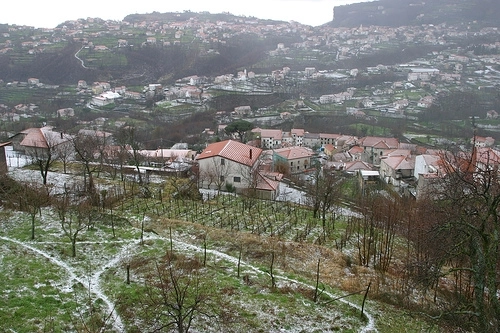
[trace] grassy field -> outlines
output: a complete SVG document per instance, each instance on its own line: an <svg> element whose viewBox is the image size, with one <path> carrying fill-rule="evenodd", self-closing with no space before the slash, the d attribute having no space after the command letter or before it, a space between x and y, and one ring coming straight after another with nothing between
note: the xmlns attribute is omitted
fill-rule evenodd
<svg viewBox="0 0 500 333"><path fill-rule="evenodd" d="M150 184L153 197L145 198L138 195L139 186L102 179L97 180L108 187L108 195L126 190L127 197L94 211L88 219L93 222L81 231L76 244L77 256L71 257L71 243L62 231L58 214L49 206L36 216L36 238L31 241L31 217L25 213L5 209L0 212L1 286L0 316L3 320L3 327L18 332L50 331L55 332L84 331L84 326L102 328L107 331L143 332L149 328L148 315L143 310L148 283L154 277L155 268L169 257L177 263L196 261L197 265L188 276L198 276L209 297L210 309L217 309L217 320L199 314L193 322L193 330L206 332L237 331L260 332L357 332L367 328L382 332L406 332L439 331L417 315L411 315L377 300L380 291L370 292L364 316L359 312L364 293L347 294L366 289L370 280L380 279L371 269L355 265L348 248L341 252L335 249L335 243L348 228L347 215L339 213L337 220L328 222L328 238L320 241L324 228L318 219L314 219L310 210L298 204L244 199L234 195L213 195L203 201L173 200L165 190L164 183ZM318 260L320 260L319 298L314 302L315 278ZM128 265L130 282L126 284Z"/></svg>

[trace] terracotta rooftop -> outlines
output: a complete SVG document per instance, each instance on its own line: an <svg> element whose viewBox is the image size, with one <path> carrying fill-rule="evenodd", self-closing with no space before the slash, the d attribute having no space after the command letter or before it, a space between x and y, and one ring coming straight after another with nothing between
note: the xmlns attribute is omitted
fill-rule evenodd
<svg viewBox="0 0 500 333"><path fill-rule="evenodd" d="M48 146L44 136L41 129L39 128L30 128L21 132L28 135L20 142L20 146L33 147L44 148L48 148Z"/></svg>
<svg viewBox="0 0 500 333"><path fill-rule="evenodd" d="M374 137L368 137L370 136L361 139L361 146L366 147L370 147L382 149L395 149L399 147L399 142L396 138Z"/></svg>
<svg viewBox="0 0 500 333"><path fill-rule="evenodd" d="M386 164L391 168L395 170L401 169L402 170L410 170L415 168L415 162L414 158L409 158L405 156L392 156L381 160L381 164L382 162Z"/></svg>
<svg viewBox="0 0 500 333"><path fill-rule="evenodd" d="M290 147L278 149L275 149L274 152L275 153L289 160L294 159L302 158L306 157L310 157L314 155L313 151L310 149L305 147L301 147L293 146L295 147Z"/></svg>
<svg viewBox="0 0 500 333"><path fill-rule="evenodd" d="M21 146L30 147L44 148L48 148L48 144L54 146L60 144L69 140L69 136L57 132L53 132L51 127L44 127L42 128L30 128L21 132L22 133L27 135L25 137L20 143Z"/></svg>
<svg viewBox="0 0 500 333"><path fill-rule="evenodd" d="M373 167L367 163L366 163L362 161L353 161L345 163L345 171L348 172L352 172L360 170L373 170Z"/></svg>
<svg viewBox="0 0 500 333"><path fill-rule="evenodd" d="M304 129L291 129L291 131L290 131L292 135L301 136L303 136L305 132Z"/></svg>
<svg viewBox="0 0 500 333"><path fill-rule="evenodd" d="M477 161L484 164L485 165L499 165L500 163L500 151L490 148L478 148L477 151Z"/></svg>
<svg viewBox="0 0 500 333"><path fill-rule="evenodd" d="M276 191L279 185L279 181L278 180L274 180L267 177L259 172L257 175L257 184L256 188L260 190L272 191Z"/></svg>
<svg viewBox="0 0 500 333"><path fill-rule="evenodd" d="M358 154L363 153L364 149L358 146L356 146L352 147L349 151L349 153L354 154Z"/></svg>
<svg viewBox="0 0 500 333"><path fill-rule="evenodd" d="M283 133L281 130L269 129L265 129L261 130L261 138L269 138L278 139L282 139L283 135Z"/></svg>
<svg viewBox="0 0 500 333"><path fill-rule="evenodd" d="M320 133L320 138L331 139L336 139L338 138L342 136L339 134Z"/></svg>
<svg viewBox="0 0 500 333"><path fill-rule="evenodd" d="M258 159L262 152L262 149L245 144L237 141L231 140L226 140L208 145L206 149L195 158L198 160L217 156L225 158L247 166L253 166Z"/></svg>

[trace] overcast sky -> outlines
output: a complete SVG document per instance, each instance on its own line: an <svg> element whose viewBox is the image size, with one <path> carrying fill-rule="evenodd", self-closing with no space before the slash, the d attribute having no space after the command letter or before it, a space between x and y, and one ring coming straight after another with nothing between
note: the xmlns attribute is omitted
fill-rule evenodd
<svg viewBox="0 0 500 333"><path fill-rule="evenodd" d="M52 28L65 21L89 17L107 19L122 20L127 14L159 12L181 12L189 9L194 12L207 11L211 13L229 12L236 15L253 16L264 19L272 19L288 21L295 21L314 26L322 25L332 20L334 6L370 1L368 0L162 0L147 0L143 1L133 0L122 1L104 0L67 1L57 0L24 0L22 1L7 1L0 6L0 23L7 24L28 25L37 27Z"/></svg>

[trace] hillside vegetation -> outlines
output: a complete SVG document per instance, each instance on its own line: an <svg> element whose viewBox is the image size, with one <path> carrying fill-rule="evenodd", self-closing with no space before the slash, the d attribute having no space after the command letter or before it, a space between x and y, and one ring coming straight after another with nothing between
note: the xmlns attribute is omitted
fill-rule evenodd
<svg viewBox="0 0 500 333"><path fill-rule="evenodd" d="M500 5L498 1L492 0L435 0L425 1L403 0L380 0L335 7L335 19L329 24L336 27L356 27L361 25L366 26L372 25L396 27L406 25L435 24L457 24L468 22L478 21L487 26L499 26L497 18L500 13Z"/></svg>
<svg viewBox="0 0 500 333"><path fill-rule="evenodd" d="M203 297L202 308L197 309L192 325L194 331L214 332L225 331L274 332L319 332L332 331L353 332L362 331L399 332L440 331L422 318L408 316L399 309L379 301L392 295L393 276L356 264L355 246L356 233L351 215L339 212L335 220L322 225L308 208L289 202L272 202L212 193L201 202L171 197L172 179L149 187L154 197L143 197L136 183L114 183L100 177L99 183L106 188L106 199L101 206L89 207L85 202L65 208L58 203L65 195L58 186L54 187L51 201L44 201L41 212L30 210L34 204L17 199L37 187L13 183L4 179L3 184L9 183L9 192L2 191L3 205L0 244L2 248L2 292L5 296L0 305L4 326L19 332L47 331L58 332L110 331L143 332L172 317L156 318L152 315L162 313L157 297L156 289L162 287L157 283L175 278L186 291L186 308L193 297ZM80 230L73 250L64 223ZM362 296L368 291L369 300L361 317ZM31 171L19 170L16 177L26 177ZM51 174L52 180L63 181L64 177ZM160 268L171 275L162 277ZM79 181L79 176L73 175L73 181ZM65 213L69 221L62 221Z"/></svg>

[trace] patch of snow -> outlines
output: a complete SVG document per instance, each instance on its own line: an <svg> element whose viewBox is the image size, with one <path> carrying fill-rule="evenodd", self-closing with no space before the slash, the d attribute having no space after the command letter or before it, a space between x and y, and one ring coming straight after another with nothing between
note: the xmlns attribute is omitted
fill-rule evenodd
<svg viewBox="0 0 500 333"><path fill-rule="evenodd" d="M32 246L27 243L6 237L0 235L0 239L5 241L12 242L46 258L56 265L66 270L69 276L68 282L70 283L73 281L79 282L86 287L87 283L83 278L76 275L75 269L71 267L65 262L52 256L46 252ZM121 318L115 310L115 306L107 296L100 290L99 278L103 271L99 271L93 276L88 285L90 292L94 294L106 304L112 319L114 328L118 332L124 332L124 327ZM114 263L114 260L110 261Z"/></svg>
<svg viewBox="0 0 500 333"><path fill-rule="evenodd" d="M360 330L360 333L378 332L375 326L375 320L373 316L365 310L364 313L368 321L368 324ZM194 245L175 240L171 241L180 249L203 253L205 249ZM206 252L230 262L237 265L239 259L216 250L206 249ZM275 279L276 278L296 284L308 288L314 289L314 286L309 285L305 283L280 275L275 275ZM257 267L247 263L243 261L240 261L240 265L244 265L251 270L256 273L263 274L269 274L262 271ZM360 311L361 313L361 306L358 305L344 299L338 300ZM337 298L339 296L326 291L322 292L332 299Z"/></svg>

